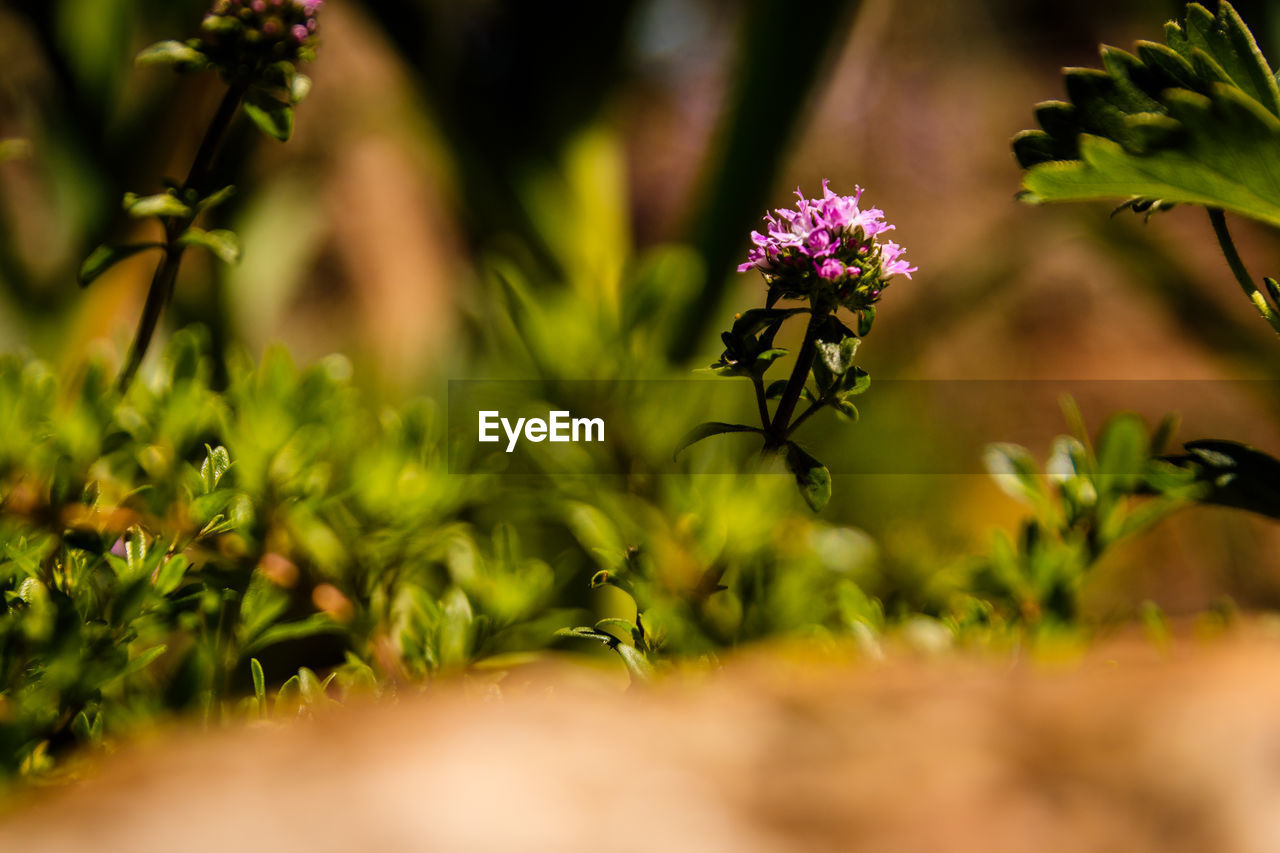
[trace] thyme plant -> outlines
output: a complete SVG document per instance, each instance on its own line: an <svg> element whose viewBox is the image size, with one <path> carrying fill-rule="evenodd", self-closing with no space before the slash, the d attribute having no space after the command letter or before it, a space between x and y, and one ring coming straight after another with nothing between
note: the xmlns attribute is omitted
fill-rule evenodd
<svg viewBox="0 0 1280 853"><path fill-rule="evenodd" d="M137 57L140 65L167 65L181 72L216 71L227 86L184 181L165 180L165 192L147 195L126 193L122 205L132 218L157 220L163 232L160 240L120 245L104 245L95 250L82 266L78 281L85 287L119 261L148 250L159 250L162 254L153 277L129 354L117 381L120 391L127 390L144 358L163 310L172 296L185 249L192 246L205 248L223 262L236 263L241 253L238 237L230 230L197 228L196 220L235 194L234 186L216 186L215 162L228 132L241 109L267 136L287 142L293 130L293 108L305 98L312 83L296 70L298 64L314 59L318 11L324 0L217 0L203 21L201 37L182 42L165 40L146 49Z"/></svg>
<svg viewBox="0 0 1280 853"><path fill-rule="evenodd" d="M853 364L859 342L870 332L882 294L896 274L910 278L915 269L903 257L903 247L882 237L894 229L879 208L860 208L861 187L851 196L837 195L824 180L822 199L807 199L798 188L795 209L779 209L765 215L766 232L752 232L753 247L738 272L760 271L767 286L764 306L738 314L732 327L721 335L726 349L711 369L721 376L743 376L752 380L761 426L712 422L701 424L684 437L679 449L713 435L740 432L760 434L765 452L781 452L809 507L819 512L831 497L830 471L790 437L822 408L831 408L844 419L855 420L859 412L851 399L869 389L870 375ZM808 317L804 337L789 378L765 384L766 373L787 351L773 344L784 321L803 314ZM856 331L839 317L841 308L853 315ZM784 299L808 303L797 307L776 307ZM795 411L802 400L808 404L797 416ZM768 402L777 401L771 413Z"/></svg>

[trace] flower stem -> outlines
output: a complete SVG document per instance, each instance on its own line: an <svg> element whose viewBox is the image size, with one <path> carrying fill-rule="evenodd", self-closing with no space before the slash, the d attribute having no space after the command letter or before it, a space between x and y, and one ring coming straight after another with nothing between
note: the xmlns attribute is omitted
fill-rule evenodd
<svg viewBox="0 0 1280 853"><path fill-rule="evenodd" d="M800 414L787 428L785 437L789 437L793 433L810 417L826 404L826 399L817 399L812 402L809 407Z"/></svg>
<svg viewBox="0 0 1280 853"><path fill-rule="evenodd" d="M761 375L753 373L751 377L755 393L761 425L764 430L768 430L770 426L770 416L769 416L763 383L763 379Z"/></svg>
<svg viewBox="0 0 1280 853"><path fill-rule="evenodd" d="M172 295L185 247L176 241L191 224L193 216L169 217L165 222L165 251L153 277L126 363L117 381L117 388L122 395L131 384L142 362L164 309ZM241 84L232 84L224 95L200 145L183 188L203 191L212 171L212 165L243 99L246 87Z"/></svg>
<svg viewBox="0 0 1280 853"><path fill-rule="evenodd" d="M1277 333L1280 333L1280 317L1251 278L1237 250L1227 226L1223 210L1216 208L1208 208L1207 212L1224 256L1233 274L1247 297L1259 313Z"/></svg>
<svg viewBox="0 0 1280 853"><path fill-rule="evenodd" d="M792 372L776 410L772 421L767 429L766 448L773 449L781 446L785 440L790 420L807 381L817 350L817 339L819 327L826 317L826 312L814 310L810 316L802 345Z"/></svg>

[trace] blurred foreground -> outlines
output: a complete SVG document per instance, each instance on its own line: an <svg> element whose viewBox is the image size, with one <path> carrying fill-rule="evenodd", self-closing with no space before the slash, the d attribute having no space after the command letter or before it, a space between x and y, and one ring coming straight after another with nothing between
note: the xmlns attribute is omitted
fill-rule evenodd
<svg viewBox="0 0 1280 853"><path fill-rule="evenodd" d="M182 729L159 734L99 762L84 785L27 794L0 823L0 848L26 851L296 849L595 850L742 850L1143 851L1276 850L1280 827L1273 805L1280 788L1271 747L1280 735L1280 642L1257 629L1159 652L1149 641L1112 641L1069 665L920 656L900 650L879 664L780 648L739 657L714 676L673 677L652 690L620 693L617 681L578 666L517 669L500 685L467 678L395 705L349 706L297 725L265 725L200 734Z"/></svg>

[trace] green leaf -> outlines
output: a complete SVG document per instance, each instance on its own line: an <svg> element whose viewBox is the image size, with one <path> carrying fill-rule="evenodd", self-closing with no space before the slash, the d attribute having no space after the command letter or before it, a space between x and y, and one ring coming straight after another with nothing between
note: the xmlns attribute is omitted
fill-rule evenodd
<svg viewBox="0 0 1280 853"><path fill-rule="evenodd" d="M788 470L794 475L798 487L804 500L814 512L820 512L828 502L831 496L832 487L830 473L825 466L793 442L788 442L785 459Z"/></svg>
<svg viewBox="0 0 1280 853"><path fill-rule="evenodd" d="M729 433L754 432L752 433L764 434L760 428L737 424L731 424L719 422L707 422L697 426L688 432L680 441L673 453L673 459L677 457L683 450L696 443L712 436Z"/></svg>
<svg viewBox="0 0 1280 853"><path fill-rule="evenodd" d="M209 495L216 489L221 479L232 466L230 455L225 447L219 446L215 448L205 444L206 457L200 468L200 476L205 489L205 494Z"/></svg>
<svg viewBox="0 0 1280 853"><path fill-rule="evenodd" d="M780 379L771 383L766 390L765 395L766 400L780 399L785 392L788 380ZM813 401L814 397L811 391L806 387L801 389L800 400Z"/></svg>
<svg viewBox="0 0 1280 853"><path fill-rule="evenodd" d="M818 340L816 345L819 357L829 372L835 376L843 376L853 365L853 360L858 348L860 341L858 337L847 337L837 343Z"/></svg>
<svg viewBox="0 0 1280 853"><path fill-rule="evenodd" d="M1102 53L1105 70L1070 69L1065 76L1070 104L1044 103L1036 113L1043 129L1021 133L1014 141L1015 152L1025 169L1023 199L1032 202L1086 201L1118 198L1141 213L1164 209L1173 204L1193 204L1222 209L1280 226L1280 88L1250 33L1229 3L1221 2L1216 17L1198 4L1188 6L1185 24L1167 27L1168 46L1140 41L1136 56L1107 47Z"/></svg>
<svg viewBox="0 0 1280 853"><path fill-rule="evenodd" d="M242 650L242 654L249 654L279 643L324 634L342 633L343 628L323 613L317 613L300 620L272 626L262 631Z"/></svg>
<svg viewBox="0 0 1280 853"><path fill-rule="evenodd" d="M984 454L984 463L990 475L1002 491L1014 498L1025 502L1038 509L1043 509L1051 503L1040 477L1038 468L1029 451L1020 445L1008 443L996 443L988 446Z"/></svg>
<svg viewBox="0 0 1280 853"><path fill-rule="evenodd" d="M211 68L212 64L206 55L195 46L180 41L168 40L151 45L139 53L135 60L137 64L145 66L172 66L181 71L196 71Z"/></svg>
<svg viewBox="0 0 1280 853"><path fill-rule="evenodd" d="M190 561L182 554L175 554L167 559L160 567L157 572L154 584L157 593L163 596L167 596L179 587L184 577Z"/></svg>
<svg viewBox="0 0 1280 853"><path fill-rule="evenodd" d="M190 227L179 236L177 242L187 246L199 246L207 249L223 262L230 264L238 263L241 256L241 248L239 240L236 234L230 230L220 229L206 231L196 227Z"/></svg>
<svg viewBox="0 0 1280 853"><path fill-rule="evenodd" d="M619 643L612 647L621 657L634 681L647 682L652 680L654 673L652 665L641 651L633 646L623 643Z"/></svg>
<svg viewBox="0 0 1280 853"><path fill-rule="evenodd" d="M730 334L737 338L743 338L756 334L773 325L779 325L789 317L802 313L807 313L810 309L803 307L784 309L767 308L763 309L750 309L736 318Z"/></svg>
<svg viewBox="0 0 1280 853"><path fill-rule="evenodd" d="M160 644L145 651L131 659L123 668L112 674L107 683L113 683L144 669L168 650L166 645Z"/></svg>
<svg viewBox="0 0 1280 853"><path fill-rule="evenodd" d="M1138 415L1122 414L1110 419L1103 429L1097 443L1097 470L1099 487L1121 495L1131 493L1145 469L1148 457L1149 440L1145 424Z"/></svg>
<svg viewBox="0 0 1280 853"><path fill-rule="evenodd" d="M855 367L845 373L840 383L841 397L845 398L862 394L870 388L871 378L868 372L860 368Z"/></svg>
<svg viewBox="0 0 1280 853"><path fill-rule="evenodd" d="M250 658L250 669L259 716L265 718L267 711L265 683L265 675L261 664L257 658Z"/></svg>
<svg viewBox="0 0 1280 853"><path fill-rule="evenodd" d="M81 266L77 279L80 287L86 287L112 267L128 258L148 250L165 249L164 244L156 242L132 244L120 246L103 245L94 250Z"/></svg>
<svg viewBox="0 0 1280 853"><path fill-rule="evenodd" d="M849 422L855 422L859 420L860 414L855 404L848 400L844 399L838 399L832 404L839 416Z"/></svg>
<svg viewBox="0 0 1280 853"><path fill-rule="evenodd" d="M1166 203L1195 204L1227 210L1280 227L1280 160L1276 149L1280 142L1280 120L1263 110L1255 101L1248 100L1237 90L1217 84L1208 98L1182 89L1168 95L1171 110L1187 133L1180 146L1141 154L1130 153L1113 140L1087 135L1080 138L1080 161L1042 163L1031 168L1024 177L1024 200L1035 202L1086 201L1119 198L1151 198Z"/></svg>
<svg viewBox="0 0 1280 853"><path fill-rule="evenodd" d="M595 625L595 630L606 632L612 631L614 636L620 639L629 638L634 638L636 631L636 626L627 620L614 617L609 617L597 621ZM619 633L623 636L618 637Z"/></svg>
<svg viewBox="0 0 1280 853"><path fill-rule="evenodd" d="M167 192L148 196L140 196L134 193L126 193L123 199L123 207L133 218L162 217L190 217L193 210L171 193Z"/></svg>
<svg viewBox="0 0 1280 853"><path fill-rule="evenodd" d="M194 208L198 212L203 212L214 209L227 201L235 195L237 191L235 186L228 185L197 201Z"/></svg>
<svg viewBox="0 0 1280 853"><path fill-rule="evenodd" d="M859 311L858 318L857 332L859 337L865 337L870 333L876 316L876 310L873 305Z"/></svg>
<svg viewBox="0 0 1280 853"><path fill-rule="evenodd" d="M627 644L610 634L593 628L581 627L561 628L555 632L555 636L595 640L603 644L619 654L633 679L639 681L649 681L653 675L653 668L643 653L633 646Z"/></svg>
<svg viewBox="0 0 1280 853"><path fill-rule="evenodd" d="M292 134L294 121L292 106L280 102L268 96L263 95L247 99L243 107L246 114L258 128L268 135L282 142L288 141Z"/></svg>

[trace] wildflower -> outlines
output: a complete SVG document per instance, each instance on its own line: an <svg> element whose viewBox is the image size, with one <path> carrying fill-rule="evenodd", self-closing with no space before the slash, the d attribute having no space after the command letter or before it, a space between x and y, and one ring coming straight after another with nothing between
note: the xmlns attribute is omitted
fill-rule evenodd
<svg viewBox="0 0 1280 853"><path fill-rule="evenodd" d="M809 199L797 188L798 201L794 209L779 209L765 214L766 232L752 231L752 247L737 271L759 270L770 286L788 297L816 299L858 310L877 302L889 279L900 274L909 278L916 269L903 258L904 248L892 241L878 239L895 226L885 222L883 210L860 207L862 190L859 186L851 196L836 195L824 179L822 199Z"/></svg>

